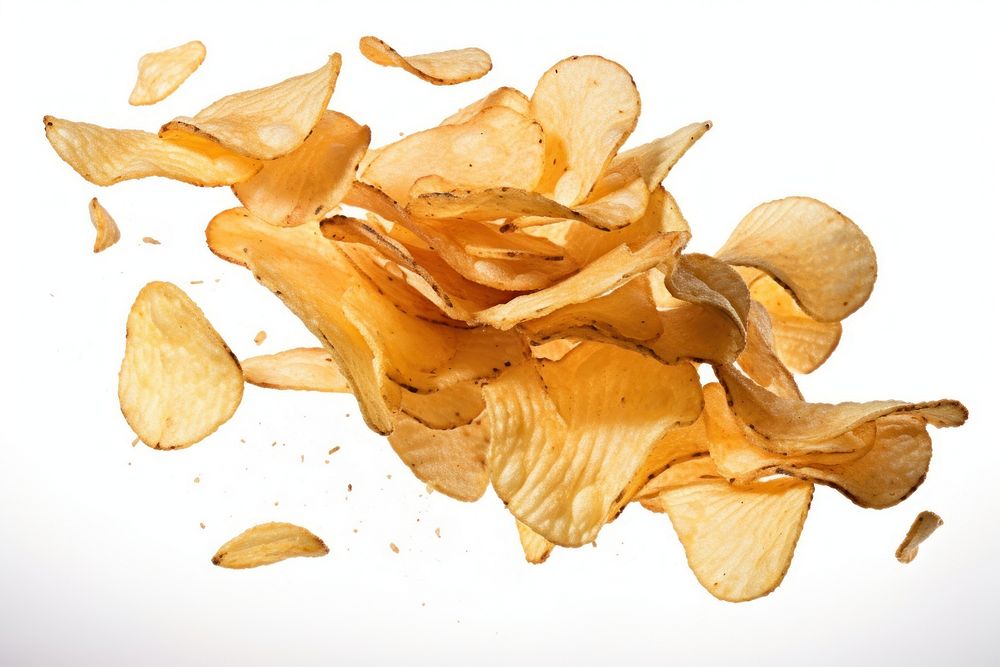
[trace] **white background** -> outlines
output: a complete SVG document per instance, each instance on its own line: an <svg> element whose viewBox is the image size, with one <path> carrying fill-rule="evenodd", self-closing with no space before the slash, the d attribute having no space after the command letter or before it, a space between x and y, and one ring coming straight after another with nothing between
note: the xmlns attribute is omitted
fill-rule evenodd
<svg viewBox="0 0 1000 667"><path fill-rule="evenodd" d="M996 299L999 23L992 3L791 3L752 8L736 3L383 3L41 3L0 2L0 164L3 200L0 443L0 664L146 664L515 663L986 663L998 660L998 554ZM203 245L204 224L234 201L228 189L199 189L155 178L102 190L83 181L52 152L43 137L42 114L147 130L222 96L314 69L334 50L344 53L344 67L331 106L372 126L375 145L429 125L500 84L531 92L539 75L562 56L597 52L625 64L641 89L643 112L633 145L707 118L716 126L680 163L666 182L696 232L691 249L714 252L740 217L758 203L788 194L812 194L848 214L870 235L879 256L879 281L867 306L846 322L843 343L827 365L801 383L812 400L959 398L973 414L963 429L935 432L935 457L927 483L903 505L880 512L858 509L829 488L818 488L791 570L773 595L741 606L718 602L696 584L666 517L632 508L600 534L596 548L557 551L542 567L524 564L512 521L492 493L473 505L426 493L381 439L365 431L351 397L249 389L235 418L202 444L172 454L136 447L116 403L116 379L128 306L144 282L175 280L196 300L240 357L313 343L304 328L245 271L217 260ZM307 526L326 540L332 554L249 571L223 571L208 562L218 545L254 523L282 519ZM406 53L478 45L492 54L495 68L484 80L442 89L363 60L355 46L363 34L377 34ZM150 109L127 106L139 55L199 38L209 47L206 62L172 97ZM892 553L917 511L940 513L946 522L910 566L898 565ZM94 257L86 202L97 193L124 232L120 244ZM260 328L270 335L259 349L251 340Z"/></svg>

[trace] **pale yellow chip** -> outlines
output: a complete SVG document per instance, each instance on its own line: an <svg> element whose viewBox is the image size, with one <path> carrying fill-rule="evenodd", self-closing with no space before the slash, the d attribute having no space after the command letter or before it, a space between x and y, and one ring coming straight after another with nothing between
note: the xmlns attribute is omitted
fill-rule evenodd
<svg viewBox="0 0 1000 667"><path fill-rule="evenodd" d="M229 569L246 569L271 564L295 557L319 557L329 553L329 549L321 539L306 529L290 523L272 522L254 526L222 545L212 558L212 564Z"/></svg>
<svg viewBox="0 0 1000 667"><path fill-rule="evenodd" d="M591 542L617 509L616 504L651 449L667 430L679 424L692 423L701 411L701 393L696 370L689 364L664 366L655 361L609 345L584 342L557 362L540 361L515 367L483 388L492 432L488 462L493 488L517 519L548 540L562 546L578 546Z"/></svg>
<svg viewBox="0 0 1000 667"><path fill-rule="evenodd" d="M91 221L96 231L96 235L93 250L94 253L102 252L113 245L120 240L120 231L116 223L108 211L101 205L96 197L89 202L89 210Z"/></svg>
<svg viewBox="0 0 1000 667"><path fill-rule="evenodd" d="M774 350L774 337L770 318L767 309L757 301L753 301L749 310L746 344L738 359L738 363L750 379L769 391L781 397L801 400L802 396L793 376Z"/></svg>
<svg viewBox="0 0 1000 667"><path fill-rule="evenodd" d="M650 480L641 488L635 499L645 508L653 512L662 513L666 512L666 504L662 492L671 489L675 489L705 482L720 482L722 478L712 458L705 452L682 460L668 467Z"/></svg>
<svg viewBox="0 0 1000 667"><path fill-rule="evenodd" d="M489 427L482 416L467 425L447 430L430 429L412 418L402 417L388 439L394 450L419 479L435 490L462 501L474 501L481 497L488 486L489 478L486 463L486 454L489 442Z"/></svg>
<svg viewBox="0 0 1000 667"><path fill-rule="evenodd" d="M291 152L304 142L325 112L335 86L341 67L341 54L333 54L322 67L313 72L290 78L272 86L233 94L220 99L191 117L179 117L164 125L159 136L185 143L196 137L206 137L231 151L251 158L270 160Z"/></svg>
<svg viewBox="0 0 1000 667"><path fill-rule="evenodd" d="M619 148L635 128L640 110L640 98L632 77L621 65L599 56L575 56L558 62L541 77L531 99L531 115L541 124L545 134L545 172L537 190L565 205L572 206L584 201Z"/></svg>
<svg viewBox="0 0 1000 667"><path fill-rule="evenodd" d="M480 381L476 379L458 381L444 388L428 392L417 392L405 390L401 393L400 412L430 429L441 430L453 429L469 424L479 416L485 408Z"/></svg>
<svg viewBox="0 0 1000 667"><path fill-rule="evenodd" d="M502 87L495 90L473 103L464 107L442 121L439 125L451 125L464 123L486 108L492 106L503 106L526 116L530 116L530 102L526 95L519 90L509 87Z"/></svg>
<svg viewBox="0 0 1000 667"><path fill-rule="evenodd" d="M803 310L816 320L830 322L842 320L862 306L871 294L877 271L875 253L866 235L850 219L822 202L807 197L789 197L760 205L744 217L715 257L730 264L755 267L769 274L789 291Z"/></svg>
<svg viewBox="0 0 1000 667"><path fill-rule="evenodd" d="M812 499L813 485L799 480L783 478L736 488L725 481L705 481L662 491L658 499L667 513L685 549L689 565L703 587L718 599L735 602L752 600L768 594L780 584L788 569Z"/></svg>
<svg viewBox="0 0 1000 667"><path fill-rule="evenodd" d="M140 58L138 65L138 76L133 90L129 98L129 103L133 105L149 105L163 100L175 91L202 63L206 55L205 45L198 41L189 42L163 51L147 53Z"/></svg>
<svg viewBox="0 0 1000 667"><path fill-rule="evenodd" d="M547 560L555 546L543 537L533 531L527 526L520 522L515 520L521 545L527 561L532 564L539 564L543 563Z"/></svg>
<svg viewBox="0 0 1000 667"><path fill-rule="evenodd" d="M86 180L100 186L111 185L125 180L159 176L202 186L228 185L248 179L261 168L261 163L229 151L209 140L194 136L183 145L144 131L113 129L46 116L44 122L47 139L61 158Z"/></svg>
<svg viewBox="0 0 1000 667"><path fill-rule="evenodd" d="M897 549L895 554L898 561L902 563L911 563L917 555L920 545L944 523L941 517L930 511L921 511L914 520L904 539Z"/></svg>
<svg viewBox="0 0 1000 667"><path fill-rule="evenodd" d="M402 56L382 40L372 36L364 36L359 43L360 52L370 61L380 65L401 68L425 81L437 85L451 85L482 78L492 69L492 61L486 52L477 48L467 48L409 56Z"/></svg>
<svg viewBox="0 0 1000 667"><path fill-rule="evenodd" d="M350 386L339 370L331 354L323 348L296 348L269 355L262 355L244 359L241 364L246 382L265 388L343 393L350 393Z"/></svg>
<svg viewBox="0 0 1000 667"><path fill-rule="evenodd" d="M650 191L655 190L662 182L676 163L712 126L712 122L707 121L688 125L667 136L617 154L612 161L602 179L624 168L630 161L634 161L638 166L644 182Z"/></svg>
<svg viewBox="0 0 1000 667"><path fill-rule="evenodd" d="M459 124L443 125L410 135L381 149L362 174L361 180L377 187L400 204L407 204L411 187L421 177L435 175L468 188L506 186L528 190L533 189L542 174L544 154L543 135L539 124L517 112L503 106L492 106L484 109L468 120Z"/></svg>
<svg viewBox="0 0 1000 667"><path fill-rule="evenodd" d="M345 115L328 110L302 145L286 155L265 163L261 170L251 178L233 186L233 191L244 206L256 216L274 225L293 226L321 219L339 204L352 185L360 161L364 155L370 140L370 128L358 124Z"/></svg>
<svg viewBox="0 0 1000 667"><path fill-rule="evenodd" d="M122 412L130 426L143 443L155 449L177 449L189 446L208 436L232 416L242 399L244 382L240 365L228 347L197 306L181 289L170 283L152 281L140 291L130 311L127 323L125 353L119 376L118 394Z"/></svg>

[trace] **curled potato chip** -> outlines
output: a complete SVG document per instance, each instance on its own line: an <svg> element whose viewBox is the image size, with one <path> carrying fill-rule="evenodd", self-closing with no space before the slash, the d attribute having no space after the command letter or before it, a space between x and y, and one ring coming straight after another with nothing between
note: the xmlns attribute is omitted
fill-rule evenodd
<svg viewBox="0 0 1000 667"><path fill-rule="evenodd" d="M530 102L524 93L511 87L502 87L493 91L479 100L465 107L443 120L439 125L452 125L464 123L486 108L492 106L500 106L508 108L525 116L530 116Z"/></svg>
<svg viewBox="0 0 1000 667"><path fill-rule="evenodd" d="M634 161L638 166L644 182L650 192L660 185L672 168L690 147L694 145L712 126L711 121L689 124L667 136L620 153L614 157L602 179L620 170L630 162Z"/></svg>
<svg viewBox="0 0 1000 667"><path fill-rule="evenodd" d="M407 204L411 186L421 176L434 175L469 188L504 186L531 190L542 174L544 151L542 129L535 121L506 107L494 106L484 109L463 123L439 126L413 134L382 148L361 175L361 180L380 189L396 202Z"/></svg>
<svg viewBox="0 0 1000 667"><path fill-rule="evenodd" d="M47 138L57 154L85 179L97 185L105 186L131 179L160 176L202 186L229 185L249 178L261 168L260 162L231 152L206 139L194 137L182 145L143 131L111 129L87 123L76 122L45 116L44 121Z"/></svg>
<svg viewBox="0 0 1000 667"><path fill-rule="evenodd" d="M738 359L739 365L754 382L771 392L782 397L802 400L802 395L792 375L775 352L771 322L766 308L754 300L750 305L747 330L746 344Z"/></svg>
<svg viewBox="0 0 1000 667"><path fill-rule="evenodd" d="M515 520L521 545L527 561L532 564L539 564L543 563L547 560L555 546L543 537L533 531L527 526Z"/></svg>
<svg viewBox="0 0 1000 667"><path fill-rule="evenodd" d="M684 547L689 565L703 587L720 600L736 602L752 600L768 594L780 584L788 569L812 499L813 485L799 480L781 478L738 487L721 480L700 482L665 490L658 497Z"/></svg>
<svg viewBox="0 0 1000 667"><path fill-rule="evenodd" d="M129 103L133 105L149 105L163 100L175 91L203 62L206 54L205 45L196 40L163 51L147 53L140 58L138 65L138 76L133 90L129 98Z"/></svg>
<svg viewBox="0 0 1000 667"><path fill-rule="evenodd" d="M313 72L290 78L272 86L233 94L220 99L191 117L179 117L164 125L159 132L160 136L184 144L197 138L207 138L234 152L251 158L271 160L291 152L302 144L323 116L333 92L341 67L341 54L333 54L322 67Z"/></svg>
<svg viewBox="0 0 1000 667"><path fill-rule="evenodd" d="M94 254L100 252L110 247L120 240L120 231L116 223L108 211L101 205L95 196L89 203L89 209L91 221L96 231L96 235L93 250Z"/></svg>
<svg viewBox="0 0 1000 667"><path fill-rule="evenodd" d="M935 512L921 511L914 520L904 539L897 549L895 555L897 560L901 563L911 563L917 555L920 545L943 524L943 520Z"/></svg>
<svg viewBox="0 0 1000 667"><path fill-rule="evenodd" d="M350 386L339 370L331 354L323 348L294 348L276 354L255 356L242 361L241 365L246 382L266 388L345 393L350 392Z"/></svg>
<svg viewBox="0 0 1000 667"><path fill-rule="evenodd" d="M128 315L125 352L119 375L118 394L122 412L130 426L143 443L153 448L167 450L187 447L205 438L231 417L240 403L243 395L243 375L238 361L195 303L179 287L167 282L151 282L140 291Z"/></svg>
<svg viewBox="0 0 1000 667"><path fill-rule="evenodd" d="M481 497L488 486L489 478L486 462L486 454L489 442L489 427L481 417L467 425L447 430L432 429L411 418L402 417L388 439L394 450L411 469L417 478L444 494L462 501L474 501Z"/></svg>
<svg viewBox="0 0 1000 667"><path fill-rule="evenodd" d="M488 462L493 488L517 519L553 543L564 546L579 546L593 540L601 527L613 516L617 503L654 444L670 427L695 421L701 408L701 394L696 370L690 365L667 366L612 346L585 342L557 362L540 361L517 366L483 388L492 432Z"/></svg>
<svg viewBox="0 0 1000 667"><path fill-rule="evenodd" d="M466 48L404 57L382 40L372 36L364 36L359 43L360 52L370 61L379 65L401 68L423 80L436 85L451 85L482 78L492 69L492 61L486 52L477 48Z"/></svg>
<svg viewBox="0 0 1000 667"><path fill-rule="evenodd" d="M319 557L329 553L329 549L321 539L306 529L289 523L273 522L254 526L222 545L212 558L212 564L229 569L243 569L272 564L292 557Z"/></svg>
<svg viewBox="0 0 1000 667"><path fill-rule="evenodd" d="M531 114L544 128L545 148L545 172L539 184L539 191L550 195L559 203L572 206L585 200L615 153L635 128L640 110L639 95L632 77L621 65L599 56L575 56L559 62L542 75L531 98Z"/></svg>
<svg viewBox="0 0 1000 667"><path fill-rule="evenodd" d="M291 226L318 220L340 203L353 182L356 171L370 140L370 130L342 114L327 110L303 144L288 154L268 162L252 177L233 186L233 191L244 206L256 216L272 224Z"/></svg>
<svg viewBox="0 0 1000 667"><path fill-rule="evenodd" d="M871 293L877 273L875 253L866 235L848 218L822 202L807 197L790 197L760 205L744 217L715 257L730 264L755 267L767 273L788 290L805 312L817 320L829 322L842 320L863 305Z"/></svg>

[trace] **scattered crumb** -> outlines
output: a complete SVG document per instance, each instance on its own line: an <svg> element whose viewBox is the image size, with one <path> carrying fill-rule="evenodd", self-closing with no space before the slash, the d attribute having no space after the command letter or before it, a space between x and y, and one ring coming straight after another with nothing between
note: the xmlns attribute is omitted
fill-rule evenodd
<svg viewBox="0 0 1000 667"><path fill-rule="evenodd" d="M255 344L259 346L266 340L267 336L266 332L264 330L260 330L255 336L253 340Z"/></svg>
<svg viewBox="0 0 1000 667"><path fill-rule="evenodd" d="M340 450L340 446L338 445L339 446L335 446L328 451L328 455L331 455Z"/></svg>
<svg viewBox="0 0 1000 667"><path fill-rule="evenodd" d="M279 501L275 501L274 504L274 506L279 506Z"/></svg>
<svg viewBox="0 0 1000 667"><path fill-rule="evenodd" d="M387 474L386 477L389 480L393 479L391 474Z"/></svg>
<svg viewBox="0 0 1000 667"><path fill-rule="evenodd" d="M246 444L246 440L242 438L240 440L241 444Z"/></svg>
<svg viewBox="0 0 1000 667"><path fill-rule="evenodd" d="M325 459L324 462L324 464L328 464L330 463L329 459Z"/></svg>
<svg viewBox="0 0 1000 667"><path fill-rule="evenodd" d="M154 245L160 245L160 241L159 241L152 237L147 236L142 238L142 242L147 244Z"/></svg>
<svg viewBox="0 0 1000 667"><path fill-rule="evenodd" d="M428 495L429 495L433 494L434 490L430 485L426 485L425 488Z"/></svg>
<svg viewBox="0 0 1000 667"><path fill-rule="evenodd" d="M200 482L200 475L198 476L196 476L193 481L195 484L199 484Z"/></svg>
<svg viewBox="0 0 1000 667"><path fill-rule="evenodd" d="M358 528L354 528L353 531L354 533L358 533Z"/></svg>
<svg viewBox="0 0 1000 667"><path fill-rule="evenodd" d="M140 441L140 439L138 436L131 442L131 446L135 448Z"/></svg>
<svg viewBox="0 0 1000 667"><path fill-rule="evenodd" d="M218 278L214 279L215 284L216 283L218 283L222 280L219 278Z"/></svg>
<svg viewBox="0 0 1000 667"><path fill-rule="evenodd" d="M597 547L597 543L596 540L592 542L592 547L596 548Z"/></svg>
<svg viewBox="0 0 1000 667"><path fill-rule="evenodd" d="M301 454L300 457L300 463L304 463L304 454Z"/></svg>
<svg viewBox="0 0 1000 667"><path fill-rule="evenodd" d="M439 539L441 536L441 531L440 527L436 528L435 529L435 534Z"/></svg>
<svg viewBox="0 0 1000 667"><path fill-rule="evenodd" d="M349 491L350 493L353 489L352 483L351 485L350 482L347 486L348 493Z"/></svg>
<svg viewBox="0 0 1000 667"><path fill-rule="evenodd" d="M204 283L204 281L202 280L193 280L189 281L189 284L194 285L199 285Z"/></svg>
<svg viewBox="0 0 1000 667"><path fill-rule="evenodd" d="M389 545L390 549L395 553L398 554L400 550L396 544L391 542Z"/></svg>
<svg viewBox="0 0 1000 667"><path fill-rule="evenodd" d="M275 441L271 443L271 447L275 447L277 444L277 442Z"/></svg>
<svg viewBox="0 0 1000 667"><path fill-rule="evenodd" d="M205 529L206 528L206 524L204 522L200 522L200 524L199 524L201 529Z"/></svg>

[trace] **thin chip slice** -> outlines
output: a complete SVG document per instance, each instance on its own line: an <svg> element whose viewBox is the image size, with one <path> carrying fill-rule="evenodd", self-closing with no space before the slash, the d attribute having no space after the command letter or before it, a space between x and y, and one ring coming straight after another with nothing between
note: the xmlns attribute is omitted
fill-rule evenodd
<svg viewBox="0 0 1000 667"><path fill-rule="evenodd" d="M359 43L360 52L371 62L385 66L401 68L425 81L437 85L451 85L482 78L492 69L492 61L486 52L477 48L466 48L404 57L382 40L372 36L364 36Z"/></svg>
<svg viewBox="0 0 1000 667"><path fill-rule="evenodd" d="M125 352L119 376L118 394L122 412L130 426L145 444L156 449L175 449L187 447L205 438L231 417L240 403L243 395L243 375L238 361L195 303L179 287L167 282L151 282L140 291L128 315Z"/></svg>
<svg viewBox="0 0 1000 667"><path fill-rule="evenodd" d="M901 563L911 563L918 554L919 546L943 524L943 520L936 513L929 511L921 511L914 520L904 539L897 549L895 554L897 560Z"/></svg>
<svg viewBox="0 0 1000 667"><path fill-rule="evenodd" d="M631 161L635 162L638 166L644 182L650 191L655 190L662 182L676 163L712 126L711 121L689 124L669 135L640 146L622 152L615 156L601 180L622 169Z"/></svg>
<svg viewBox="0 0 1000 667"><path fill-rule="evenodd" d="M447 430L432 429L411 418L401 417L388 440L397 454L410 467L416 477L441 493L462 501L474 501L481 497L488 486L489 478L486 463L486 455L489 442L489 427L483 416L467 425Z"/></svg>
<svg viewBox="0 0 1000 667"><path fill-rule="evenodd" d="M667 366L613 346L584 342L557 362L533 362L514 368L483 388L492 431L488 462L493 488L517 519L550 541L561 546L579 546L590 542L617 510L616 504L653 446L669 428L695 421L701 409L701 393L696 370L689 364Z"/></svg>
<svg viewBox="0 0 1000 667"><path fill-rule="evenodd" d="M196 40L163 51L147 53L140 58L138 65L138 76L133 90L129 98L129 103L133 105L149 105L163 100L175 91L203 62L206 54L205 45Z"/></svg>
<svg viewBox="0 0 1000 667"><path fill-rule="evenodd" d="M209 140L195 136L183 144L163 139L154 134L138 130L111 129L87 123L76 122L45 116L43 120L47 139L60 157L89 182L102 186L108 186L125 180L159 176L202 186L229 185L249 178L261 168L261 163L229 151Z"/></svg>
<svg viewBox="0 0 1000 667"><path fill-rule="evenodd" d="M269 355L260 355L243 360L241 364L246 382L265 388L343 393L350 393L350 387L338 368L331 354L323 348L296 348Z"/></svg>
<svg viewBox="0 0 1000 667"><path fill-rule="evenodd" d="M867 236L847 217L820 201L804 197L789 197L760 205L744 217L715 257L730 264L755 267L769 274L790 292L802 309L816 320L830 322L842 320L862 306L871 294L877 271L875 253Z"/></svg>
<svg viewBox="0 0 1000 667"><path fill-rule="evenodd" d="M302 145L286 155L265 163L261 170L251 178L233 186L233 191L246 208L259 218L276 225L293 226L322 219L326 214L339 204L352 185L360 161L364 155L370 140L370 128L358 124L346 115L328 110Z"/></svg>
<svg viewBox="0 0 1000 667"><path fill-rule="evenodd" d="M542 75L531 98L531 113L545 131L545 172L539 185L539 191L568 206L573 206L586 200L598 179L619 148L635 128L640 110L640 98L632 77L621 65L599 56L575 56L559 62Z"/></svg>
<svg viewBox="0 0 1000 667"><path fill-rule="evenodd" d="M812 499L813 485L799 480L782 478L738 488L724 481L706 481L663 491L659 497L685 549L689 565L703 587L718 599L733 602L747 601L767 595L780 584L788 569Z"/></svg>
<svg viewBox="0 0 1000 667"><path fill-rule="evenodd" d="M520 522L515 520L521 545L527 561L532 564L539 564L543 563L547 560L555 546L543 537L533 531L527 526Z"/></svg>
<svg viewBox="0 0 1000 667"><path fill-rule="evenodd" d="M96 197L89 202L89 209L91 221L96 231L96 235L93 250L94 253L98 253L110 247L120 240L120 231L116 223L108 211L101 205Z"/></svg>
<svg viewBox="0 0 1000 667"><path fill-rule="evenodd" d="M306 529L293 524L280 522L271 522L254 526L222 545L212 558L212 564L229 569L246 569L271 564L295 557L319 557L329 553L329 549L321 539Z"/></svg>
<svg viewBox="0 0 1000 667"><path fill-rule="evenodd" d="M289 153L301 145L324 115L341 69L341 54L333 54L322 67L313 72L290 78L272 86L233 94L222 98L199 112L193 117L179 117L164 125L159 135L185 144L194 137L207 137L229 150L251 158L270 160Z"/></svg>
<svg viewBox="0 0 1000 667"><path fill-rule="evenodd" d="M526 95L517 89L509 87L502 87L495 90L473 103L464 107L442 121L439 125L451 125L464 123L486 108L492 106L504 106L525 116L530 116L530 102Z"/></svg>

